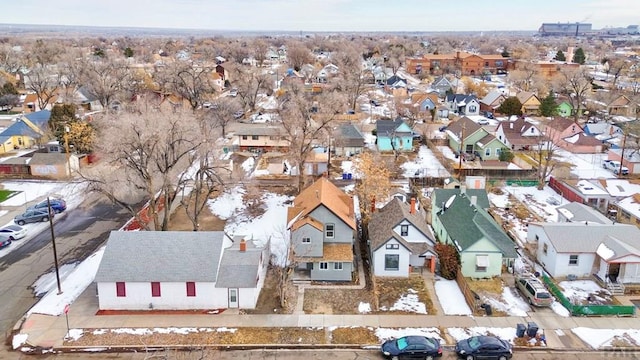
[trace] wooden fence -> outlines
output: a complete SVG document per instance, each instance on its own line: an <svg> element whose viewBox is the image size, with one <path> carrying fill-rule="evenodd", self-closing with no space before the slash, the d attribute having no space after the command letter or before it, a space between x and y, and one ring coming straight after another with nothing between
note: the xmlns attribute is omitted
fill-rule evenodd
<svg viewBox="0 0 640 360"><path fill-rule="evenodd" d="M461 269L458 269L456 277L456 281L468 305L473 313L475 313L478 307L477 306L478 299L476 295L470 288L466 280L462 274Z"/></svg>

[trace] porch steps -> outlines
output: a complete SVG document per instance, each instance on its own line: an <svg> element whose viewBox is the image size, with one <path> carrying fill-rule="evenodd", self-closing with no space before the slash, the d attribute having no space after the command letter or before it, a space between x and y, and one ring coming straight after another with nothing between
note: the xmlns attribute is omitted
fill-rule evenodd
<svg viewBox="0 0 640 360"><path fill-rule="evenodd" d="M608 282L607 287L609 291L612 295L624 295L624 285L617 283L609 283Z"/></svg>

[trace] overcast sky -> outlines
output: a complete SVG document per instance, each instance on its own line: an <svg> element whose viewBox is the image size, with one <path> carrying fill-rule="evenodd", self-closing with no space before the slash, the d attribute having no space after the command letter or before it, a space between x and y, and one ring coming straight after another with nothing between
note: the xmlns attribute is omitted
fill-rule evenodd
<svg viewBox="0 0 640 360"><path fill-rule="evenodd" d="M291 31L467 31L520 30L537 31L542 22L590 22L595 30L606 27L622 27L640 23L640 0L398 0L140 0L3 0L0 9L0 23L13 24L87 25L92 26L176 28L190 29L270 31L282 30Z"/></svg>

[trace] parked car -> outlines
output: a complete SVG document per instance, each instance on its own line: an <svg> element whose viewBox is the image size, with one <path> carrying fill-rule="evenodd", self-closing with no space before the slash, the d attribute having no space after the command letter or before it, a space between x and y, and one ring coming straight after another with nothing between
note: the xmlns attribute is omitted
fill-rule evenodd
<svg viewBox="0 0 640 360"><path fill-rule="evenodd" d="M25 237L27 232L27 229L18 225L12 224L0 228L0 236L8 236L11 241L21 239Z"/></svg>
<svg viewBox="0 0 640 360"><path fill-rule="evenodd" d="M520 292L521 292L531 305L540 307L551 306L553 301L553 297L540 280L531 274L526 274L516 277L516 286Z"/></svg>
<svg viewBox="0 0 640 360"><path fill-rule="evenodd" d="M233 115L235 119L239 119L244 117L244 112L243 110L240 110L236 111Z"/></svg>
<svg viewBox="0 0 640 360"><path fill-rule="evenodd" d="M456 354L466 360L487 359L492 359L505 360L510 359L513 355L511 345L506 341L493 336L474 336L457 342L455 348Z"/></svg>
<svg viewBox="0 0 640 360"><path fill-rule="evenodd" d="M370 104L376 107L380 106L381 105L377 100L371 99L370 102Z"/></svg>
<svg viewBox="0 0 640 360"><path fill-rule="evenodd" d="M438 130L441 132L442 132L446 131L447 127L446 125L444 126L440 126Z"/></svg>
<svg viewBox="0 0 640 360"><path fill-rule="evenodd" d="M54 212L58 214L64 212L67 207L66 203L63 199L51 198L47 201L46 199L34 205L30 206L27 210L41 210L46 212L46 210L50 202L51 208Z"/></svg>
<svg viewBox="0 0 640 360"><path fill-rule="evenodd" d="M607 169L611 171L616 175L620 175L619 174L621 168L621 164L619 161L611 160L604 160L603 163L603 168ZM622 166L622 175L627 175L629 174L629 170L626 166Z"/></svg>
<svg viewBox="0 0 640 360"><path fill-rule="evenodd" d="M55 215L55 212L53 210L50 214L46 209L43 210L35 209L33 210L28 210L14 218L14 222L19 225L23 225L27 223L45 222L49 221L50 216L52 219Z"/></svg>
<svg viewBox="0 0 640 360"><path fill-rule="evenodd" d="M477 124L478 123L480 125L489 125L490 123L488 119L483 119L485 118L478 120Z"/></svg>
<svg viewBox="0 0 640 360"><path fill-rule="evenodd" d="M426 359L430 360L442 356L442 348L438 339L421 336L406 336L395 339L386 340L381 346L382 355L390 359Z"/></svg>
<svg viewBox="0 0 640 360"><path fill-rule="evenodd" d="M4 248L10 245L12 241L9 237L7 237L4 235L0 235L0 249Z"/></svg>
<svg viewBox="0 0 640 360"><path fill-rule="evenodd" d="M229 96L233 97L236 97L238 94L238 90L235 88L234 88L230 90L229 95Z"/></svg>

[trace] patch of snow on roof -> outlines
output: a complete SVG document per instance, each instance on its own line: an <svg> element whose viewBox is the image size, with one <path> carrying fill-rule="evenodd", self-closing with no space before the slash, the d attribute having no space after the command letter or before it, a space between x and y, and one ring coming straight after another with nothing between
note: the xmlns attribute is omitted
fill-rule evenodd
<svg viewBox="0 0 640 360"><path fill-rule="evenodd" d="M580 133L578 133L574 135L566 138L564 138L564 141L568 142L573 144L579 140L579 137Z"/></svg>
<svg viewBox="0 0 640 360"><path fill-rule="evenodd" d="M612 258L615 254L615 252L609 248L603 243L601 243L598 247L596 251L597 255L599 256L606 261Z"/></svg>

